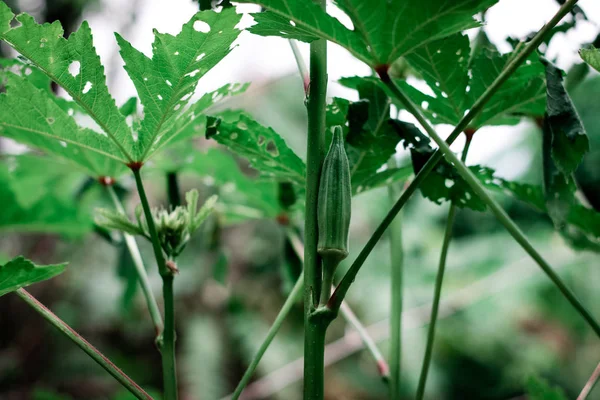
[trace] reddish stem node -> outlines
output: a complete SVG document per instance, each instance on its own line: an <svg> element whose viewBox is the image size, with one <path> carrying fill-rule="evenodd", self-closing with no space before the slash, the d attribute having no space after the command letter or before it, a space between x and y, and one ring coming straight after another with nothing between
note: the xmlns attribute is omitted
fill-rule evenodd
<svg viewBox="0 0 600 400"><path fill-rule="evenodd" d="M470 142L477 131L477 128L466 128L464 131L464 133L468 142Z"/></svg>
<svg viewBox="0 0 600 400"><path fill-rule="evenodd" d="M133 161L125 165L133 171L139 171L143 165L143 162L141 161Z"/></svg>
<svg viewBox="0 0 600 400"><path fill-rule="evenodd" d="M284 226L288 226L290 222L290 219L288 214L286 213L280 213L280 214L276 216L276 220L280 225Z"/></svg>
<svg viewBox="0 0 600 400"><path fill-rule="evenodd" d="M98 176L98 182L103 186L107 186L105 187L111 186L115 183L115 179L111 177L107 176L100 176L99 178Z"/></svg>
<svg viewBox="0 0 600 400"><path fill-rule="evenodd" d="M375 71L383 82L389 82L392 80L391 79L389 75L389 71L390 65L388 64L381 64L383 65L379 65L374 68Z"/></svg>

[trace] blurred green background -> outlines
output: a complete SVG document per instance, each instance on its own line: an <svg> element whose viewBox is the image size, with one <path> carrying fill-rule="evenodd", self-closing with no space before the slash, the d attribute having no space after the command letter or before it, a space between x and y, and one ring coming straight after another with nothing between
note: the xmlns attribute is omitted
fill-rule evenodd
<svg viewBox="0 0 600 400"><path fill-rule="evenodd" d="M575 398L600 359L599 340L535 265L488 212L459 211L449 256L433 362L427 393L429 399L526 399L526 382L533 376L560 387L568 399ZM257 218L232 218L225 212L212 217L182 255L179 264L181 272L176 282L177 340L181 399L219 400L233 390L294 283L301 265L273 211ZM30 288L32 293L97 347L142 386L159 394L161 382L160 356L155 347L151 321L123 246L112 245L92 231L92 208L108 202L100 186L54 162L42 159L37 168L58 171L36 181L36 170L22 172L30 178L14 184L23 197L42 196L47 193L63 198L73 214L62 234L1 232L0 253L4 259L21 254L39 263L70 261L66 274ZM0 400L130 399L110 376L12 294L0 298ZM403 340L403 382L406 400L414 396L424 349L429 309L448 205L435 205L417 193L402 214L405 253L405 308ZM298 154L303 155L305 116L301 79L291 70L272 77L255 66L235 78L255 82L248 92L228 102L227 106L249 110L257 120L274 127ZM600 317L600 256L590 252L576 252L567 247L548 219L509 198L499 197L505 208L595 316ZM387 388L378 376L376 366L350 327L340 318L329 329L326 377L326 399L386 399ZM302 305L298 303L263 360L245 399L301 399ZM388 353L390 248L386 237L369 257L347 299L384 352ZM514 127L504 127L476 135L475 144L486 148L485 134L506 135L507 140L493 138L500 151L480 152L475 158L522 182L541 182L541 133L531 120ZM600 166L600 75L592 73L571 93L591 138L592 150L577 176L588 201L598 209ZM11 7L32 13L38 21L60 20L67 32L73 31L84 17L99 21L119 6L119 1L81 0L14 1L7 1ZM386 189L379 189L354 197L349 259L342 264L345 269L390 207ZM229 170L238 166L251 178L256 174L240 159L233 163L220 152L199 160L197 166L180 174L181 193L197 187L203 199L220 190L210 175L212 169ZM154 205L166 204L168 159L182 157L177 148L146 175ZM130 31L146 13L143 0L126 7L131 14L115 17ZM156 293L161 289L149 244L138 239ZM118 184L130 212L139 201L130 195L134 185L128 177ZM0 141L0 156L6 166L21 148L6 140ZM276 186L256 183L261 200L268 203L276 194ZM111 58L116 67L108 70L110 83L119 90L120 78L109 75L121 63ZM177 11L185 19L196 5L190 2ZM200 139L193 144L203 151L216 145ZM589 399L600 399L598 387ZM296 217L289 224L302 226ZM2 46L3 56L13 55Z"/></svg>

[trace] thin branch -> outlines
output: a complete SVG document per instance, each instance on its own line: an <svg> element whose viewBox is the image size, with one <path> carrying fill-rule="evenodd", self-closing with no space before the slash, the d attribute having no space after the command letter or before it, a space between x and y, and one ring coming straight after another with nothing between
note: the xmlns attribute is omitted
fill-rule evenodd
<svg viewBox="0 0 600 400"><path fill-rule="evenodd" d="M423 400L428 373L433 353L436 325L442 289L443 282L447 259L447 255L452 237L452 232L457 211L457 206L453 200L450 206L447 218L445 234L443 240L435 286L431 315L427 337L426 348L417 390L416 400ZM472 139L472 135L468 135L462 155L462 161L465 162Z"/></svg>
<svg viewBox="0 0 600 400"><path fill-rule="evenodd" d="M599 363L577 398L577 400L586 400L589 395L600 378L600 363Z"/></svg>
<svg viewBox="0 0 600 400"><path fill-rule="evenodd" d="M485 189L473 173L454 153L449 146L437 133L424 116L405 93L389 78L382 77L383 81L393 94L418 121L436 143L446 158L453 164L457 171L475 193L490 209L497 219L505 228L508 232L536 262L564 296L584 319L600 338L600 326L593 316L555 272L550 265L532 245L521 230L501 206Z"/></svg>
<svg viewBox="0 0 600 400"><path fill-rule="evenodd" d="M45 319L58 329L64 335L71 340L103 368L109 373L138 399L152 400L152 397L146 393L143 389L130 378L97 349L81 336L76 331L63 321L28 292L22 288L14 292Z"/></svg>
<svg viewBox="0 0 600 400"><path fill-rule="evenodd" d="M331 299L329 305L334 311L338 309L352 283L366 259L393 220L419 186L443 158L442 152L438 149L425 164L380 224L359 254L338 286ZM563 17L567 14L578 0L568 0L555 15L523 49L520 53L509 62L500 74L482 95L475 102L469 111L461 120L447 139L447 143L451 144L463 132L491 98L516 70L538 47L552 28L558 24ZM381 73L387 74L387 69Z"/></svg>
<svg viewBox="0 0 600 400"><path fill-rule="evenodd" d="M493 296L518 287L536 274L537 270L533 268L529 257L524 257L503 267L495 272L448 295L442 300L437 320L450 317L463 311L469 307L477 303ZM249 385L245 392L244 400L253 400L269 398L281 390L303 378L303 358L299 358L287 364ZM325 366L330 366L350 356L364 348L364 344L355 332L348 332L341 338L327 345L325 353ZM427 326L431 316L432 302L403 311L403 325L406 331ZM389 338L389 317L366 327L366 330L376 343ZM573 258L573 252L566 256L559 252L552 254L552 258L560 264L560 268L564 268L574 264L592 261L593 257L587 256L581 257L577 262L564 264Z"/></svg>
<svg viewBox="0 0 600 400"><path fill-rule="evenodd" d="M162 317L155 298L151 288L149 279L139 248L135 239L132 235L126 233L122 233L129 252L133 261L138 278L154 325L157 337L161 335L163 331L163 324ZM112 185L107 185L106 188L113 202L115 209L121 214L126 215L125 211Z"/></svg>

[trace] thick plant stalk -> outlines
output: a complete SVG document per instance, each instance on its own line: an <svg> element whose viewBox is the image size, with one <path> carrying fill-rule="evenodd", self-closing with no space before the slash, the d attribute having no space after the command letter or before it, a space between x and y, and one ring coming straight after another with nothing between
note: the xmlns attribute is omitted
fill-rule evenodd
<svg viewBox="0 0 600 400"><path fill-rule="evenodd" d="M425 164L388 213L367 242L337 287L329 302L328 307L334 311L338 310L346 294L359 271L368 256L383 235L385 231L419 186L441 160L443 156L441 151L437 150ZM516 70L538 47L547 35L573 7L579 0L567 0L554 16L534 37L523 49L520 53L513 58L489 87L475 102L469 111L459 122L447 139L447 144L452 144L475 117L483 109L485 105ZM387 76L387 68L381 73Z"/></svg>
<svg viewBox="0 0 600 400"><path fill-rule="evenodd" d="M600 363L599 363L593 372L586 384L577 398L577 400L586 400L589 395L600 378Z"/></svg>
<svg viewBox="0 0 600 400"><path fill-rule="evenodd" d="M163 332L163 324L162 317L159 310L157 302L151 289L149 280L146 269L143 262L139 248L135 239L131 234L123 233L126 245L131 256L138 276L140 285L146 301L155 329L158 338ZM124 209L119 199L114 190L113 186L106 186L114 205L115 209L120 213L124 215L126 214Z"/></svg>
<svg viewBox="0 0 600 400"><path fill-rule="evenodd" d="M21 288L14 292L45 319L58 329L64 335L71 340L103 368L109 373L138 399L152 400L152 397L149 395L137 384L98 350L74 330L40 302L26 290Z"/></svg>
<svg viewBox="0 0 600 400"><path fill-rule="evenodd" d="M159 347L161 352L162 364L164 400L178 400L175 353L175 316L173 286L174 274L174 270L169 269L165 260L159 240L150 207L143 184L139 168L131 168L135 178L138 192L150 234L154 252L158 266L159 271L163 281L163 294L165 319L164 324L164 329L162 337L159 341Z"/></svg>
<svg viewBox="0 0 600 400"><path fill-rule="evenodd" d="M390 327L390 400L401 400L401 385L402 325L403 295L403 269L404 255L402 239L402 230L401 215L398 215L391 224L389 232L390 244L390 266L391 288ZM398 197L401 189L400 184L393 184L388 187L390 200L392 204ZM391 168L397 167L397 163L393 155L387 165Z"/></svg>
<svg viewBox="0 0 600 400"><path fill-rule="evenodd" d="M324 319L310 317L318 303L321 284L321 270L320 259L317 253L318 230L317 219L317 205L321 165L324 157L324 144L326 105L327 79L327 41L323 39L317 39L310 44L310 84L307 99L308 128L307 137L307 152L305 230L305 247L304 322L305 339L304 344L304 400L323 400L324 394L324 356L325 336L328 323ZM325 9L325 0L317 0L320 6Z"/></svg>
<svg viewBox="0 0 600 400"><path fill-rule="evenodd" d="M452 236L452 232L457 210L456 204L453 201L450 206L447 218L445 234L443 240L437 275L435 283L434 296L432 306L431 315L427 338L425 353L417 390L416 400L423 400L428 373L431 362L435 337L435 333L441 295L443 280L445 272L447 256ZM462 161L465 162L472 138L472 135L467 135L467 139L462 155Z"/></svg>
<svg viewBox="0 0 600 400"><path fill-rule="evenodd" d="M299 296L304 284L304 272L302 272L285 301L258 350L253 357L248 367L233 394L222 399L223 400L237 400L248 385L257 367L265 353L281 327L283 322L291 310ZM340 311L344 319L355 329L364 345L373 357L377 365L380 374L384 381L388 380L388 374L389 368L385 359L378 348L374 340L369 334L364 326L348 305L344 302L341 307ZM287 236L294 250L303 263L304 260L304 246L301 240L293 230L287 230Z"/></svg>
<svg viewBox="0 0 600 400"><path fill-rule="evenodd" d="M586 321L600 338L600 325L574 294L556 273L549 264L535 249L520 229L499 204L485 189L476 177L452 151L448 145L436 132L428 122L424 116L406 95L391 79L383 80L394 95L419 122L429 135L438 145L443 154L454 166L463 179L468 183L471 188L491 210L498 220L510 234L536 262L570 303Z"/></svg>

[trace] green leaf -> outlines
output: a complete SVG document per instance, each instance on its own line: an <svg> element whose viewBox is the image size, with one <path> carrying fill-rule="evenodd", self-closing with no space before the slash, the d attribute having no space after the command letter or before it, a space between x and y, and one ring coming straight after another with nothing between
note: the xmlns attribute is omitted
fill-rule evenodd
<svg viewBox="0 0 600 400"><path fill-rule="evenodd" d="M41 281L49 279L61 273L65 270L67 264L59 264L55 265L39 266L20 256L1 266L0 267L0 296Z"/></svg>
<svg viewBox="0 0 600 400"><path fill-rule="evenodd" d="M273 129L263 126L243 112L231 112L221 114L219 118L209 117L207 132L207 138L211 138L226 146L235 153L249 160L251 166L257 170L263 177L269 177L278 181L289 181L303 188L305 180L305 166L303 161L289 148L285 142Z"/></svg>
<svg viewBox="0 0 600 400"><path fill-rule="evenodd" d="M530 400L566 400L566 397L561 389L557 387L552 387L545 381L541 379L533 377L530 377L526 383L528 398Z"/></svg>
<svg viewBox="0 0 600 400"><path fill-rule="evenodd" d="M253 33L265 36L279 36L306 41L322 38L338 44L350 51L354 56L371 66L388 65L404 55L427 43L479 25L472 17L494 4L497 0L459 0L449 3L445 0L435 0L425 1L411 0L399 1L375 0L367 2L363 0L338 0L334 3L348 15L352 22L353 29L348 29L336 19L329 15L315 3L284 0L244 0L240 2L260 4L270 12L255 14L256 25L248 29Z"/></svg>
<svg viewBox="0 0 600 400"><path fill-rule="evenodd" d="M109 176L116 177L124 171L124 159L115 145L109 138L88 128L83 128L77 125L72 115L55 101L55 96L46 90L37 88L25 77L8 72L6 76L6 93L0 94L0 134L5 137L11 138L22 143L41 149L48 153L71 161L79 166L93 177Z"/></svg>
<svg viewBox="0 0 600 400"><path fill-rule="evenodd" d="M152 48L153 52L151 59L134 48L120 35L116 35L121 55L125 62L125 67L137 90L144 108L144 117L135 147L134 156L136 161L144 161L173 138L178 132L175 122L189 101L199 80L231 51L233 42L237 39L240 31L234 28L241 19L241 15L236 14L234 9L225 9L220 12L204 11L196 13L176 36L154 32L155 38Z"/></svg>
<svg viewBox="0 0 600 400"><path fill-rule="evenodd" d="M481 46L473 54L467 35L457 34L428 44L407 55L407 60L422 74L423 78L433 92L434 96L424 94L415 89L406 91L410 97L421 106L430 119L435 123L443 123L455 125L461 120L465 113L487 89L514 55L514 53L500 54L489 42ZM476 129L487 124L516 124L522 115L542 115L545 107L545 94L544 71L537 55L533 55L526 63L519 67L516 71L486 105L483 111L471 122L470 127Z"/></svg>
<svg viewBox="0 0 600 400"><path fill-rule="evenodd" d="M112 229L124 232L133 235L138 235L145 236L144 230L137 224L131 222L127 216L119 212L112 210L99 208L95 211L95 223L100 226L107 229Z"/></svg>
<svg viewBox="0 0 600 400"><path fill-rule="evenodd" d="M93 45L91 31L87 22L83 22L79 30L71 34L68 39L64 38L64 32L59 22L41 25L36 23L30 15L23 13L15 17L20 26L11 27L14 16L7 4L0 2L0 38L29 60L51 79L62 87L86 112L98 125L104 133L110 137L118 147L118 151L111 149L110 155L116 158L134 161L133 152L135 142L131 130L108 91L103 67ZM44 118L52 116L43 114Z"/></svg>
<svg viewBox="0 0 600 400"><path fill-rule="evenodd" d="M579 53L582 59L588 64L595 69L600 72L600 50L593 47L588 49L580 49Z"/></svg>
<svg viewBox="0 0 600 400"><path fill-rule="evenodd" d="M584 155L589 151L589 143L587 135L573 104L562 83L563 79L561 71L550 63L544 60L546 68L547 84L547 103L544 128L551 139L551 151L552 157L557 166L565 175L569 175L574 172L582 160Z"/></svg>
<svg viewBox="0 0 600 400"><path fill-rule="evenodd" d="M89 231L91 227L91 221L86 214L80 212L79 208L72 200L74 184L81 181L77 176L66 176L61 174L65 165L58 166L46 157L32 163L32 156L19 156L7 159L7 163L0 163L0 203L3 207L0 216L0 232L35 232L58 233L77 236Z"/></svg>

